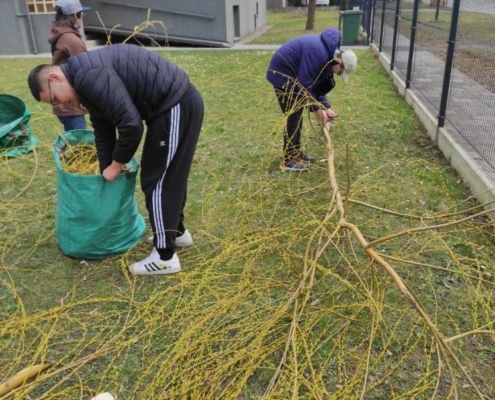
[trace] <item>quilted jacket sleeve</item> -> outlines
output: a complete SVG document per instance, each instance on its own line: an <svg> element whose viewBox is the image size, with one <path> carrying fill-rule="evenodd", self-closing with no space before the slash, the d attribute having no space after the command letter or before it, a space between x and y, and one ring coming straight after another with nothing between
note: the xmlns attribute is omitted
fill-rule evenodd
<svg viewBox="0 0 495 400"><path fill-rule="evenodd" d="M319 52L310 50L305 50L302 54L299 67L298 74L298 79L301 84L312 98L316 100L320 100L321 95L317 94L314 89L316 83L325 65L325 60L322 61ZM320 107L312 106L312 111L316 111Z"/></svg>
<svg viewBox="0 0 495 400"><path fill-rule="evenodd" d="M121 163L129 162L137 150L143 134L144 128L141 116L133 102L123 82L113 69L104 67L91 69L81 76L76 84L83 90L83 96L92 104L88 104L95 135L95 141L102 170L108 163L111 150L111 159ZM118 132L118 139L115 135L115 127Z"/></svg>

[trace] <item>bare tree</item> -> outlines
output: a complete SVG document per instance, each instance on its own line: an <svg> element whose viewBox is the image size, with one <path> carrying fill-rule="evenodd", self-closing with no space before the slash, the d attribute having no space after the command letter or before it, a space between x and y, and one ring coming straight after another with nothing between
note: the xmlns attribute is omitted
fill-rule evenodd
<svg viewBox="0 0 495 400"><path fill-rule="evenodd" d="M306 30L313 30L314 28L314 24L316 5L316 0L309 0L308 9L308 16L306 26Z"/></svg>

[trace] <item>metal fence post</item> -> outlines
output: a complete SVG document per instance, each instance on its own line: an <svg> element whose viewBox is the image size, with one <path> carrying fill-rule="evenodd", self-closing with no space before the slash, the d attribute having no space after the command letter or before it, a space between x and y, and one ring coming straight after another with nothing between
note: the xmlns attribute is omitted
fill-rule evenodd
<svg viewBox="0 0 495 400"><path fill-rule="evenodd" d="M446 57L444 77L441 97L441 101L438 119L438 128L442 128L445 122L447 105L450 87L452 70L453 61L456 39L457 27L461 0L454 0L452 12L450 30L447 53ZM438 130L437 132L435 141L438 142Z"/></svg>
<svg viewBox="0 0 495 400"><path fill-rule="evenodd" d="M382 0L382 7L381 24L380 33L379 48L379 52L381 52L382 51L383 43L384 21L385 23L385 12L386 6L385 8L386 0Z"/></svg>
<svg viewBox="0 0 495 400"><path fill-rule="evenodd" d="M400 5L401 1L397 0L396 10L395 14L394 25L393 39L392 50L391 56L390 71L394 70L395 59L397 40L398 34L398 30L400 11Z"/></svg>
<svg viewBox="0 0 495 400"><path fill-rule="evenodd" d="M370 16L371 20L371 26L370 39L371 43L374 43L374 35L375 19L376 1L378 0L372 0L371 12Z"/></svg>
<svg viewBox="0 0 495 400"><path fill-rule="evenodd" d="M367 37L366 44L369 45L370 43L371 29L372 19L371 21L372 16L373 4L373 0L366 0L365 17L365 29Z"/></svg>
<svg viewBox="0 0 495 400"><path fill-rule="evenodd" d="M26 10L26 14L32 42L33 46L33 50L34 54L38 54L38 50L34 31L33 26L30 9L29 8L29 4L27 0L25 0L24 5L25 3Z"/></svg>
<svg viewBox="0 0 495 400"><path fill-rule="evenodd" d="M412 71L413 57L414 53L415 41L416 32L417 28L417 24L419 5L419 0L414 0L413 13L411 26L410 41L410 46L409 50L407 70L406 77L406 89L410 89Z"/></svg>

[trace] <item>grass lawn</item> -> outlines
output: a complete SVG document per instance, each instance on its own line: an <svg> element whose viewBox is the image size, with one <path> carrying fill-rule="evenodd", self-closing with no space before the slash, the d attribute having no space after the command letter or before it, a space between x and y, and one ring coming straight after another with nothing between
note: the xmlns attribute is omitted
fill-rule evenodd
<svg viewBox="0 0 495 400"><path fill-rule="evenodd" d="M346 205L345 221L356 226L367 242L390 237L372 248L399 276L408 288L401 291L387 270L371 260L354 233L342 224L329 182L328 144L313 118L305 117L304 138L305 150L318 158L310 172L301 175L281 172L279 166L284 119L271 88L264 76L272 51L216 51L192 50L161 53L186 70L205 98L205 120L190 178L186 222L194 237L194 246L178 251L184 271L174 276L133 278L125 271L129 263L147 256L151 249L144 240L126 254L95 261L69 258L60 251L55 234L57 191L52 146L61 127L46 105L34 102L25 83L28 70L46 60L33 58L0 59L0 91L23 98L32 111L31 126L40 143L33 155L1 160L0 247L0 381L29 365L54 362L54 366L10 396L14 399L88 399L96 393L109 391L119 399L429 399L495 398L495 334L494 224L482 216L469 218L481 211L460 179L429 140L421 124L370 52L358 50L359 64L346 86L339 81L329 97L340 119L331 129L336 178ZM304 15L297 22L289 15L268 15L275 31L293 34L304 27ZM411 293L427 318L412 307L403 292ZM141 213L146 216L142 195L137 187L136 196Z"/></svg>
<svg viewBox="0 0 495 400"><path fill-rule="evenodd" d="M298 8L292 8L288 11L280 12L272 12L267 14L267 25L272 26L266 33L255 39L249 42L249 44L281 44L294 37L301 35L313 33L319 33L327 28L339 28L339 10L332 8L324 8L318 7L315 13L314 30L310 31L305 30L307 17L308 7L300 7Z"/></svg>

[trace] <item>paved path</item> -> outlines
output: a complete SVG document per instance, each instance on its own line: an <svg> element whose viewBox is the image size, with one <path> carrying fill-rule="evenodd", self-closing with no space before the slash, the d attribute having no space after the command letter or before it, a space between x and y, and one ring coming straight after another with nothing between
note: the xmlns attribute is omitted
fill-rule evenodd
<svg viewBox="0 0 495 400"><path fill-rule="evenodd" d="M467 11L480 13L487 14L495 14L495 0L461 0L460 7L460 11ZM446 0L446 7L453 8L454 0ZM404 2L409 3L414 3L414 0L403 0ZM429 5L431 3L427 0L423 0L422 3ZM436 11L436 7L432 7L432 11ZM423 12L429 9L422 9Z"/></svg>
<svg viewBox="0 0 495 400"><path fill-rule="evenodd" d="M495 183L495 112L495 94L489 91L467 76L456 70L455 65L452 74L445 126L450 135L476 163L490 180ZM421 101L431 114L436 117L439 113L445 67L445 61L439 58L423 46L416 46L411 84L411 89ZM395 63L395 71L405 82L409 49L409 38L399 34ZM387 42L383 47L384 53L391 57L386 51L392 48L393 28L385 26L384 36ZM375 26L380 23L378 14ZM445 52L445 48L440 50Z"/></svg>
<svg viewBox="0 0 495 400"><path fill-rule="evenodd" d="M461 0L460 7L460 11L467 11L480 13L487 14L495 14L495 0ZM447 7L453 8L454 0L447 0Z"/></svg>

